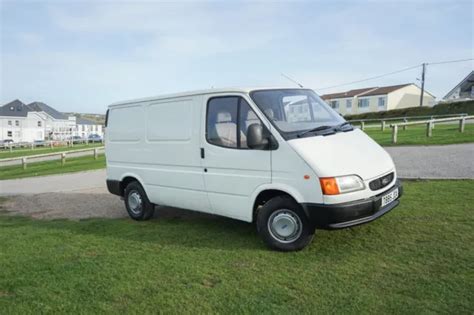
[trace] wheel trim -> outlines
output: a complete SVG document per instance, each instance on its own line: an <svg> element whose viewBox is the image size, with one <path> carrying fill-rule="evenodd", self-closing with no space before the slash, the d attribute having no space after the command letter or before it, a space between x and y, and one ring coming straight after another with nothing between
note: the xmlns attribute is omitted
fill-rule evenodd
<svg viewBox="0 0 474 315"><path fill-rule="evenodd" d="M129 207L130 210L133 214L138 215L142 212L143 204L142 198L141 197L138 191L137 191L134 190L130 192L127 199Z"/></svg>
<svg viewBox="0 0 474 315"><path fill-rule="evenodd" d="M287 209L281 209L272 213L268 220L268 229L272 237L278 241L284 243L290 243L296 240L301 236L302 232L302 222L298 215L294 211Z"/></svg>

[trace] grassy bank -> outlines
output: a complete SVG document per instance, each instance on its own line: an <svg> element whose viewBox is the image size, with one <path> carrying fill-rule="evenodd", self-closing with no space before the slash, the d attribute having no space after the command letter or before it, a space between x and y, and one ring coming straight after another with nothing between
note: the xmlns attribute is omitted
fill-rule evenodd
<svg viewBox="0 0 474 315"><path fill-rule="evenodd" d="M381 112L373 112L355 115L350 115L344 117L349 120L364 119L376 119L389 118L400 117L423 116L439 115L456 114L465 113L469 115L474 115L474 101L467 101L463 102L458 102L442 104L437 105L433 107L423 106L425 107L413 107L402 109L393 110Z"/></svg>
<svg viewBox="0 0 474 315"><path fill-rule="evenodd" d="M390 213L370 224L340 231L317 231L314 241L307 249L296 253L282 253L266 250L252 225L223 218L163 218L140 223L129 220L35 221L27 218L0 216L0 308L3 313L156 313L380 313L416 314L426 313L473 314L474 308L473 291L474 248L473 181L435 181L431 182L406 182L402 204Z"/></svg>
<svg viewBox="0 0 474 315"><path fill-rule="evenodd" d="M84 144L77 144L72 147L63 146L50 148L51 147L38 147L34 149L28 148L14 148L11 153L9 149L4 149L0 150L0 159L27 156L42 154L58 152L62 152L82 149L99 147L104 145L101 143L92 143L88 145Z"/></svg>
<svg viewBox="0 0 474 315"><path fill-rule="evenodd" d="M60 160L32 163L28 165L26 170L23 170L22 166L20 165L1 167L0 170L0 180L20 178L49 175L75 172L105 168L105 155L101 154L96 161L93 156L89 156L73 158L68 158L65 165L63 167Z"/></svg>
<svg viewBox="0 0 474 315"><path fill-rule="evenodd" d="M432 132L432 137L430 138L426 137L426 126L409 126L405 131L401 128L399 128L397 144L395 145L435 145L446 144L467 143L474 142L474 124L466 124L464 133L460 133L458 124L437 124ZM386 128L386 130L382 132L379 127L375 128L366 128L365 132L382 146L392 146L392 132L391 128Z"/></svg>

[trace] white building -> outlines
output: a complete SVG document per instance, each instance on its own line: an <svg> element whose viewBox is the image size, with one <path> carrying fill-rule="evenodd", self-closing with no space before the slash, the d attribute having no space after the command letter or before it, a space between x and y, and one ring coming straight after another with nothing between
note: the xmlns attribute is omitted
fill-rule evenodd
<svg viewBox="0 0 474 315"><path fill-rule="evenodd" d="M73 136L78 135L85 138L92 134L97 134L103 138L103 129L101 124L90 121L79 119L78 123L75 116L68 116L41 102L34 102L27 105L19 100L15 100L0 107L0 140L11 140L14 142L29 142L45 140L64 140L69 139Z"/></svg>
<svg viewBox="0 0 474 315"><path fill-rule="evenodd" d="M30 111L27 105L18 100L14 100L0 108L0 140L12 139L15 142L32 142L38 140L43 140L45 135L43 118L38 113Z"/></svg>
<svg viewBox="0 0 474 315"><path fill-rule="evenodd" d="M470 71L472 72L469 74L445 96L444 95L443 101L446 102L453 101L474 100L474 71Z"/></svg>
<svg viewBox="0 0 474 315"><path fill-rule="evenodd" d="M45 130L45 138L52 140L65 140L70 138L73 134L76 127L76 117L73 116L69 117L51 107L46 104L39 102L34 102L27 105L30 110L39 114L43 118Z"/></svg>
<svg viewBox="0 0 474 315"><path fill-rule="evenodd" d="M399 85L356 89L344 92L322 95L321 97L336 110L343 115L351 115L369 112L385 111L419 106L421 90L418 86L412 83ZM425 90L423 100L423 106L433 106L435 103L435 97Z"/></svg>
<svg viewBox="0 0 474 315"><path fill-rule="evenodd" d="M102 125L101 125L96 122L87 119L81 118L76 118L76 129L74 135L85 139L89 137L90 135L95 134L100 135L98 136L103 137L103 129Z"/></svg>

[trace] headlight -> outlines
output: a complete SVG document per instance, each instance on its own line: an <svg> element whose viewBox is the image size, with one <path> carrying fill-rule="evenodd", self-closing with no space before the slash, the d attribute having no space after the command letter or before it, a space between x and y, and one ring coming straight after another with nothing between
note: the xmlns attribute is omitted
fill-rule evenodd
<svg viewBox="0 0 474 315"><path fill-rule="evenodd" d="M324 178L320 178L321 187L324 195L336 195L355 191L362 190L366 187L365 186L361 178L355 175L351 175L347 176L335 177Z"/></svg>

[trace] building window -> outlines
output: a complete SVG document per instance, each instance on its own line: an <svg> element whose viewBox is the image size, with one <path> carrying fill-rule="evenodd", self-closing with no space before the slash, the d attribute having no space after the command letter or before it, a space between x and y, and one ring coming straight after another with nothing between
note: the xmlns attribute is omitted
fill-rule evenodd
<svg viewBox="0 0 474 315"><path fill-rule="evenodd" d="M15 122L15 126L17 126L17 128L20 124L20 123L17 119Z"/></svg>
<svg viewBox="0 0 474 315"><path fill-rule="evenodd" d="M339 101L335 100L336 101L331 101L330 104L333 109L339 108Z"/></svg>
<svg viewBox="0 0 474 315"><path fill-rule="evenodd" d="M364 108L369 107L369 99L367 98L363 99L359 99L358 102L358 107L360 108Z"/></svg>
<svg viewBox="0 0 474 315"><path fill-rule="evenodd" d="M8 122L8 126L12 126L12 121L10 119Z"/></svg>
<svg viewBox="0 0 474 315"><path fill-rule="evenodd" d="M349 99L347 100L346 101L346 108L351 108L352 106L352 101L353 100Z"/></svg>
<svg viewBox="0 0 474 315"><path fill-rule="evenodd" d="M379 97L378 100L378 106L381 107L385 107L386 103L386 98L384 97Z"/></svg>
<svg viewBox="0 0 474 315"><path fill-rule="evenodd" d="M7 135L8 137L12 137L12 131L7 131Z"/></svg>
<svg viewBox="0 0 474 315"><path fill-rule="evenodd" d="M42 122L40 121L38 121L37 124L38 127L41 127L42 126Z"/></svg>

